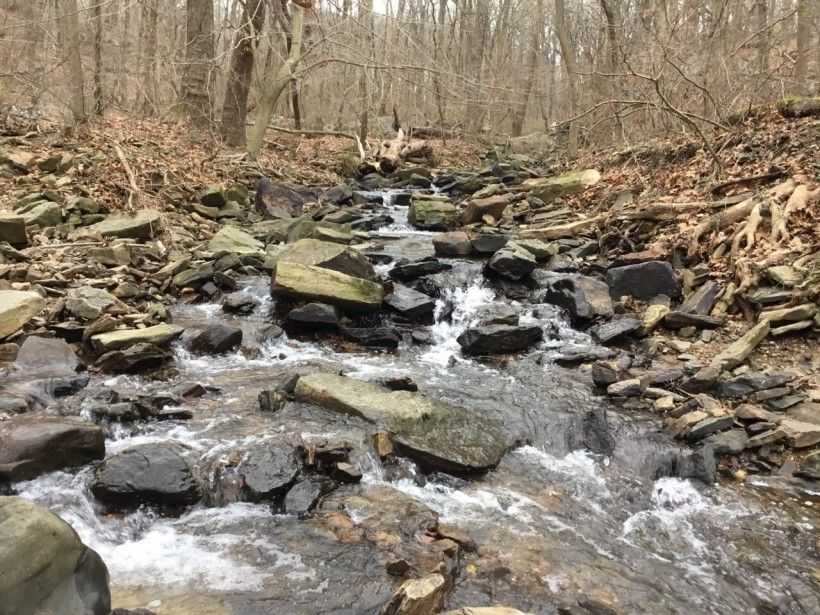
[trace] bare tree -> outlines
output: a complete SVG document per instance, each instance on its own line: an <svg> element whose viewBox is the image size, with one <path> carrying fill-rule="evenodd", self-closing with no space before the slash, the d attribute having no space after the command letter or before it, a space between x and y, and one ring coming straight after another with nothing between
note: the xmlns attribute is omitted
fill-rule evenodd
<svg viewBox="0 0 820 615"><path fill-rule="evenodd" d="M60 20L61 26L59 39L68 70L68 82L69 98L68 102L74 122L78 123L83 122L87 119L85 100L84 79L81 50L81 36L79 20L79 13L77 0L60 0Z"/></svg>
<svg viewBox="0 0 820 615"><path fill-rule="evenodd" d="M566 69L570 103L570 113L574 116L578 109L578 68L574 49L569 34L564 0L554 0L555 8L555 26L556 36L559 42L562 60ZM571 119L569 129L569 152L574 152L578 144L578 127L576 121Z"/></svg>
<svg viewBox="0 0 820 615"><path fill-rule="evenodd" d="M139 56L140 80L138 87L137 110L142 113L148 115L156 113L157 109L156 55L157 43L157 23L158 19L157 6L157 0L144 0L141 6L140 25L140 52Z"/></svg>
<svg viewBox="0 0 820 615"><path fill-rule="evenodd" d="M212 108L213 86L212 72L215 49L213 25L213 0L186 0L186 63L182 81L181 107L183 112L191 123L203 127L210 126L212 119Z"/></svg>

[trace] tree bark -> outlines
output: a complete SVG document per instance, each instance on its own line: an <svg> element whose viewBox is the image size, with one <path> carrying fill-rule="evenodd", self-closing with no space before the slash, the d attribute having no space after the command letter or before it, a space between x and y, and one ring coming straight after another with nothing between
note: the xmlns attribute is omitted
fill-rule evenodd
<svg viewBox="0 0 820 615"><path fill-rule="evenodd" d="M212 119L212 104L213 86L212 71L215 52L213 22L213 0L186 0L186 65L182 80L181 108L184 114L192 124L202 127L210 127Z"/></svg>
<svg viewBox="0 0 820 615"><path fill-rule="evenodd" d="M247 101L252 78L254 61L258 40L264 26L265 18L265 0L246 0L244 7L241 26L235 35L228 79L222 113L222 137L229 146L244 146L246 142L246 129Z"/></svg>
<svg viewBox="0 0 820 615"><path fill-rule="evenodd" d="M809 50L811 43L811 26L813 19L813 11L817 9L816 4L816 0L798 0L797 5L796 55L794 66L794 93L801 94L807 93L809 89L808 78L810 57L809 56Z"/></svg>
<svg viewBox="0 0 820 615"><path fill-rule="evenodd" d="M102 115L104 107L103 100L102 71L103 73L102 58L102 36L103 28L101 10L102 0L92 0L93 22L93 35L94 33L93 48L94 69L93 74L93 113L98 116Z"/></svg>
<svg viewBox="0 0 820 615"><path fill-rule="evenodd" d="M269 75L265 80L263 86L254 124L248 136L248 153L251 159L257 159L260 153L267 127L278 99L289 83L293 78L293 73L301 58L301 54L304 14L303 8L295 4L292 6L291 21L291 30L292 42L290 52L287 58L275 74Z"/></svg>
<svg viewBox="0 0 820 615"><path fill-rule="evenodd" d="M139 92L137 102L137 111L146 115L154 115L157 109L156 58L157 36L157 0L143 0L141 7L140 29L141 33L140 60L140 82L138 86Z"/></svg>
<svg viewBox="0 0 820 615"><path fill-rule="evenodd" d="M576 116L578 107L577 92L577 77L578 69L575 51L569 36L564 0L555 0L555 28L560 47L562 58L567 74L570 103L570 112L572 116ZM569 126L568 147L571 154L576 152L578 144L578 130L577 121L571 121Z"/></svg>
<svg viewBox="0 0 820 615"><path fill-rule="evenodd" d="M527 107L536 76L541 43L541 36L544 25L543 20L543 0L537 0L537 9L532 31L527 67L527 76L521 101L518 105L513 119L511 132L514 137L521 136L526 117Z"/></svg>
<svg viewBox="0 0 820 615"><path fill-rule="evenodd" d="M61 34L60 38L63 54L67 58L69 101L73 122L78 123L84 122L87 118L85 102L84 80L81 51L81 35L79 21L78 0L61 0L60 7Z"/></svg>

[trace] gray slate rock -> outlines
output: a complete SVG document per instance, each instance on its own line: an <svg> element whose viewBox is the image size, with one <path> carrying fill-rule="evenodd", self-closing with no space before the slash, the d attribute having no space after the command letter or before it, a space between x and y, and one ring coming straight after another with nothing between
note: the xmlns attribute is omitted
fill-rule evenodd
<svg viewBox="0 0 820 615"><path fill-rule="evenodd" d="M627 295L643 300L647 300L662 294L672 298L681 297L682 287L671 265L665 261L648 261L641 263L610 268L606 275L606 281L610 289L610 294L614 300Z"/></svg>
<svg viewBox="0 0 820 615"><path fill-rule="evenodd" d="M504 354L518 352L525 350L542 340L543 334L542 328L536 325L526 326L517 326L500 324L469 328L457 337L457 341L465 354L474 355Z"/></svg>

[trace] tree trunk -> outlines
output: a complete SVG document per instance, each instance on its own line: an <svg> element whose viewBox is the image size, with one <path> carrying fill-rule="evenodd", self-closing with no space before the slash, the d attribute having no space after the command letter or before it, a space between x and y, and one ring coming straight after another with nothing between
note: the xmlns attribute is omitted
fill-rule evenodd
<svg viewBox="0 0 820 615"><path fill-rule="evenodd" d="M141 11L140 28L141 32L140 65L141 72L138 86L139 92L137 102L137 108L140 113L147 115L155 114L157 109L156 58L157 36L157 0L143 0Z"/></svg>
<svg viewBox="0 0 820 615"><path fill-rule="evenodd" d="M571 116L577 115L578 104L577 95L578 91L577 84L577 62L574 49L570 39L566 19L565 4L564 0L555 0L555 28L560 47L562 59L567 73ZM578 130L577 121L570 121L568 143L569 153L575 153L578 145Z"/></svg>
<svg viewBox="0 0 820 615"><path fill-rule="evenodd" d="M254 61L258 40L264 26L265 18L265 0L247 0L244 6L241 26L235 34L232 54L222 113L222 135L227 145L244 146L246 142L246 130L247 100L252 78Z"/></svg>
<svg viewBox="0 0 820 615"><path fill-rule="evenodd" d="M195 125L202 127L210 127L212 119L212 102L213 86L212 71L215 52L213 24L213 0L186 0L186 65L182 80L181 109L188 120Z"/></svg>
<svg viewBox="0 0 820 615"><path fill-rule="evenodd" d="M361 111L359 119L359 129L358 133L362 143L366 140L369 128L369 109L371 104L369 86L368 69L363 66L360 75L359 87L361 104ZM365 42L368 52L367 57L369 62L373 63L373 46L374 42L373 31L373 0L361 0L359 7L359 18L366 30L365 37Z"/></svg>
<svg viewBox="0 0 820 615"><path fill-rule="evenodd" d="M60 23L61 34L60 38L63 55L67 60L69 97L68 101L74 123L84 122L87 118L84 89L84 79L81 52L81 37L79 19L78 4L77 0L61 0L60 5L61 10Z"/></svg>
<svg viewBox="0 0 820 615"><path fill-rule="evenodd" d="M810 57L809 56L809 51L811 43L811 26L813 19L813 11L817 9L815 2L817 0L798 0L797 7L796 57L794 67L794 92L798 94L803 94L807 93L809 89L808 78Z"/></svg>
<svg viewBox="0 0 820 615"><path fill-rule="evenodd" d="M94 33L93 48L94 67L93 76L93 100L94 102L93 113L98 116L102 115L104 104L103 106L102 75L103 70L102 61L102 36L103 28L101 10L101 6L102 0L92 0L93 22L93 35Z"/></svg>
<svg viewBox="0 0 820 615"><path fill-rule="evenodd" d="M248 154L253 159L258 158L263 143L266 130L276 104L283 91L292 79L294 70L301 58L302 39L304 15L303 9L294 3L291 14L291 32L292 42L290 52L287 58L275 74L268 75L263 85L254 123L248 137Z"/></svg>
<svg viewBox="0 0 820 615"><path fill-rule="evenodd" d="M512 136L521 136L526 117L527 108L531 92L533 88L537 70L541 41L541 36L544 25L543 22L543 0L537 0L537 4L536 17L533 26L528 60L527 65L527 76L521 102L519 103L513 118L512 127Z"/></svg>

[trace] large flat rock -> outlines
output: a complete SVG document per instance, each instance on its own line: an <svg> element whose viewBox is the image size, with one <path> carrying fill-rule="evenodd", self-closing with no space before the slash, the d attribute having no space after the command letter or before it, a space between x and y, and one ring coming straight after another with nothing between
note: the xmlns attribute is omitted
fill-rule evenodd
<svg viewBox="0 0 820 615"><path fill-rule="evenodd" d="M473 410L448 404L414 392L404 391L393 391L378 385L330 373L315 373L300 377L295 389L295 398L299 401L316 405L337 412L359 416L388 430L399 451L412 458L427 470L440 470L457 474L472 474L484 472L496 466L508 448L501 424Z"/></svg>
<svg viewBox="0 0 820 615"><path fill-rule="evenodd" d="M1 290L0 295L0 339L7 337L22 327L46 307L46 301L38 293L27 291Z"/></svg>
<svg viewBox="0 0 820 615"><path fill-rule="evenodd" d="M154 230L158 228L160 221L160 215L156 210L139 210L135 215L110 215L103 220L89 227L98 232L104 237L113 237L135 239L146 239L150 238Z"/></svg>
<svg viewBox="0 0 820 615"><path fill-rule="evenodd" d="M325 268L292 262L278 262L272 280L272 294L284 297L325 303L357 311L375 311L380 308L384 293L382 285L367 279L355 277Z"/></svg>
<svg viewBox="0 0 820 615"><path fill-rule="evenodd" d="M286 262L319 267L335 271L351 276L369 280L374 280L376 276L372 265L368 258L359 252L345 245L337 243L308 238L303 238L285 247L276 257L277 264Z"/></svg>
<svg viewBox="0 0 820 615"><path fill-rule="evenodd" d="M141 343L147 343L162 347L170 342L182 333L183 328L174 325L161 324L141 329L133 329L117 330L92 336L90 341L92 346L98 353L102 353L125 348Z"/></svg>

